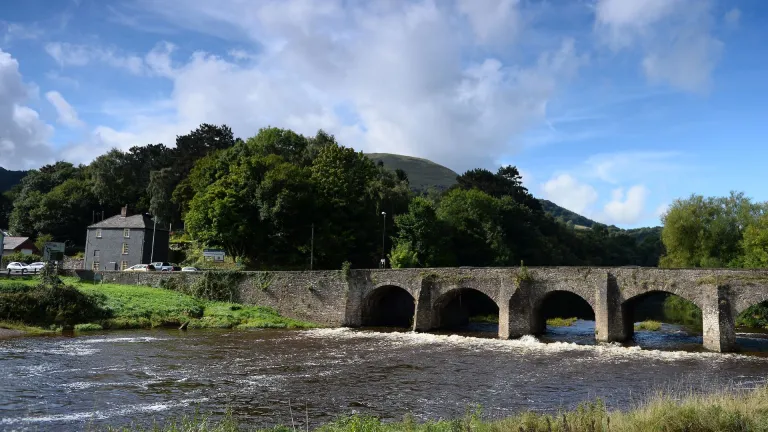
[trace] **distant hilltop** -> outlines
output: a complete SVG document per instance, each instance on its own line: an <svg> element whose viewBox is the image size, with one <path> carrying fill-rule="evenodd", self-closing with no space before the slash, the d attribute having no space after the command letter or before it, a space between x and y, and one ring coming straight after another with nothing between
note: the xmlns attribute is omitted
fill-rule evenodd
<svg viewBox="0 0 768 432"><path fill-rule="evenodd" d="M412 190L426 190L432 187L441 190L445 190L457 183L456 177L459 175L454 171L446 167L426 159L409 156L385 153L367 153L368 157L375 161L382 161L385 167L391 170L401 169L407 174ZM591 228L597 222L564 208L548 200L539 199L544 210L556 218L560 218L565 222L571 221L577 227Z"/></svg>

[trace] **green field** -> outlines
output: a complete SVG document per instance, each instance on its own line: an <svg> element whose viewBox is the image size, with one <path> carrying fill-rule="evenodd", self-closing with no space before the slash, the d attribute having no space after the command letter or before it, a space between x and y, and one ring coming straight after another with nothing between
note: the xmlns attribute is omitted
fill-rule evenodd
<svg viewBox="0 0 768 432"><path fill-rule="evenodd" d="M63 278L65 284L72 286L95 304L97 311L74 316L89 316L94 318L80 319L69 323L77 331L85 331L107 329L151 328L155 327L176 326L187 323L189 328L312 328L313 324L280 316L276 311L270 308L204 300L171 290L142 286L80 283L75 278ZM19 302L19 296L30 295L38 290L36 279L21 281L0 280L0 309L11 315ZM9 322L0 322L0 328L10 328L29 332L41 328L58 328L62 324L55 322L24 322L23 313L20 317Z"/></svg>

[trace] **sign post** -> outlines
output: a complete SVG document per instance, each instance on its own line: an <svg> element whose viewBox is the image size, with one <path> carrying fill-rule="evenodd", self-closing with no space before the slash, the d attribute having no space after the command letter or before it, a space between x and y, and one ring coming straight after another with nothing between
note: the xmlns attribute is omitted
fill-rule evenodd
<svg viewBox="0 0 768 432"><path fill-rule="evenodd" d="M64 254L65 250L65 243L61 242L45 242L43 250L43 259L45 262L54 261L63 261Z"/></svg>
<svg viewBox="0 0 768 432"><path fill-rule="evenodd" d="M203 255L206 259L210 259L216 262L223 262L226 254L224 250L218 249L203 249Z"/></svg>

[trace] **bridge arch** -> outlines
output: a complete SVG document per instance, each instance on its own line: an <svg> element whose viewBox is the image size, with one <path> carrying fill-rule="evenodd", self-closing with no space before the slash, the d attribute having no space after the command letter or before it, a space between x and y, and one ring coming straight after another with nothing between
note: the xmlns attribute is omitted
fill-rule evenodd
<svg viewBox="0 0 768 432"><path fill-rule="evenodd" d="M407 289L393 283L385 282L377 285L363 298L361 312L361 322L362 326L374 327L393 327L408 328L412 327L416 308L415 296Z"/></svg>
<svg viewBox="0 0 768 432"><path fill-rule="evenodd" d="M573 317L586 320L595 321L595 306L592 297L586 296L579 292L567 289L553 289L545 292L540 295L534 300L531 318L532 330L533 334L541 334L546 332L546 321L550 318L569 318Z"/></svg>
<svg viewBox="0 0 768 432"><path fill-rule="evenodd" d="M498 318L499 314L499 306L495 299L487 293L480 289L467 287L462 287L448 290L439 295L434 301L432 305L432 327L436 329L446 329L463 327L467 325L472 317L482 316Z"/></svg>
<svg viewBox="0 0 768 432"><path fill-rule="evenodd" d="M665 302L669 296L674 296L684 300L696 306L695 310L691 308L680 308L679 311L680 316L676 318L682 324L689 326L697 327L702 325L702 308L699 299L681 290L657 289L650 289L642 292L636 293L622 302L621 307L622 321L624 325L624 333L627 338L631 338L634 333L634 323L640 321L646 320L663 321L667 318L665 311Z"/></svg>

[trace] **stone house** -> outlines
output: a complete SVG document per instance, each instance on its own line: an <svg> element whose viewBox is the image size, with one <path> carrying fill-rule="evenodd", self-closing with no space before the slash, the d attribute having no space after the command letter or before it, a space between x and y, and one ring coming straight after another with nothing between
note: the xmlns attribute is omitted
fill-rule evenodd
<svg viewBox="0 0 768 432"><path fill-rule="evenodd" d="M169 227L159 224L155 225L151 217L145 214L129 215L127 206L122 208L121 214L103 220L88 227L85 248L85 259L84 268L92 270L123 270L137 264L146 264L152 261L167 261L169 250ZM154 235L154 252L153 249L153 233Z"/></svg>

